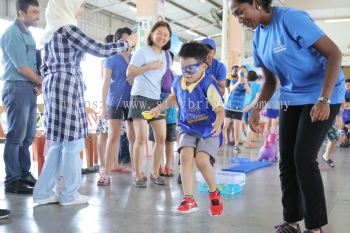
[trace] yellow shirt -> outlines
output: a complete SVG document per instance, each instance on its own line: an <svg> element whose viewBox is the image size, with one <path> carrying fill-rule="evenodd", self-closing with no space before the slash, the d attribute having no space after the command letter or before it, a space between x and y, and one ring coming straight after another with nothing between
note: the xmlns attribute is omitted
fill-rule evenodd
<svg viewBox="0 0 350 233"><path fill-rule="evenodd" d="M222 97L220 93L215 86L211 84L208 88L207 93L207 98L209 103L212 107L214 111L219 107L223 107L224 109L224 103L222 99ZM188 85L183 77L181 79L181 89L185 91L187 90L190 93L194 90L205 76L205 73L203 73L202 77L195 82Z"/></svg>

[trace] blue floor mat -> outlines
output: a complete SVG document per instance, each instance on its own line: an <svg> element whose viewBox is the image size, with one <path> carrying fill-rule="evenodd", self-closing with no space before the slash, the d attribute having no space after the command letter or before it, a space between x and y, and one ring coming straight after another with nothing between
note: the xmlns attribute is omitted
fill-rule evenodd
<svg viewBox="0 0 350 233"><path fill-rule="evenodd" d="M232 157L234 158L229 158L229 162L232 163L246 163L251 161L250 158L246 157Z"/></svg>
<svg viewBox="0 0 350 233"><path fill-rule="evenodd" d="M239 172L248 173L257 169L270 166L274 163L271 162L261 161L255 161L251 162L246 162L239 165L234 166L227 168L221 169L224 171Z"/></svg>

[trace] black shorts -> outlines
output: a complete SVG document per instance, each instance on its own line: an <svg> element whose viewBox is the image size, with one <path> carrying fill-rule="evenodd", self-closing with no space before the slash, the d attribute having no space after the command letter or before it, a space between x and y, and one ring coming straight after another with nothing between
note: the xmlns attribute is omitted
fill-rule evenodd
<svg viewBox="0 0 350 233"><path fill-rule="evenodd" d="M119 108L115 107L108 107L108 115L109 119L114 119L129 120L128 116L129 112L129 109L124 107Z"/></svg>
<svg viewBox="0 0 350 233"><path fill-rule="evenodd" d="M228 118L239 120L242 120L243 114L243 112L234 111L228 110L225 109L225 117Z"/></svg>
<svg viewBox="0 0 350 233"><path fill-rule="evenodd" d="M142 112L151 110L152 109L156 107L163 102L160 100L151 99L146 97L140 96L131 96L130 102L129 105L129 113L128 117L134 119L132 118L139 119L145 119L142 114ZM164 115L157 117L147 121L153 121L165 119L165 112L162 112Z"/></svg>
<svg viewBox="0 0 350 233"><path fill-rule="evenodd" d="M176 124L167 124L166 127L166 142L172 142L176 141L177 137L177 133ZM151 126L149 126L149 132L148 137L149 141L155 142L153 131Z"/></svg>

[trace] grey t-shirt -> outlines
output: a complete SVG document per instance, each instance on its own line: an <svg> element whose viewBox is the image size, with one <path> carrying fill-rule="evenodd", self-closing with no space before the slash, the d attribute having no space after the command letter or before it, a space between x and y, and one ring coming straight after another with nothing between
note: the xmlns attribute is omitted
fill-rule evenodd
<svg viewBox="0 0 350 233"><path fill-rule="evenodd" d="M160 99L162 79L166 71L166 68L162 68L164 69L151 70L144 73L142 75L136 76L132 87L131 94L133 96L137 95L145 97L152 99L158 100ZM142 67L148 64L157 60L161 60L166 65L167 63L164 49L161 54L153 50L149 45L145 47L141 48L135 52L131 59L130 64L136 67Z"/></svg>

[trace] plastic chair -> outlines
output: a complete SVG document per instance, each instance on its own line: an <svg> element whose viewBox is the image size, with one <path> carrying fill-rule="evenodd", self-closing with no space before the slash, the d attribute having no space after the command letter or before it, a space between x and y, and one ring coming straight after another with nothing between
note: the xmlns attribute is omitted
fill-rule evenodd
<svg viewBox="0 0 350 233"><path fill-rule="evenodd" d="M32 154L33 160L37 160L38 162L38 175L40 175L44 164L45 160L44 150L46 142L46 137L43 125L44 119L44 104L37 104L37 108L38 112L37 113L38 117L38 121L42 124L40 127L37 127L35 136L34 140L32 144Z"/></svg>
<svg viewBox="0 0 350 233"><path fill-rule="evenodd" d="M98 163L97 148L97 139L96 128L92 126L96 126L98 122L98 116L94 109L90 108L91 107L86 107L85 110L87 120L89 128L87 137L85 140L85 150L87 161L87 167L89 168L94 167L94 163Z"/></svg>

